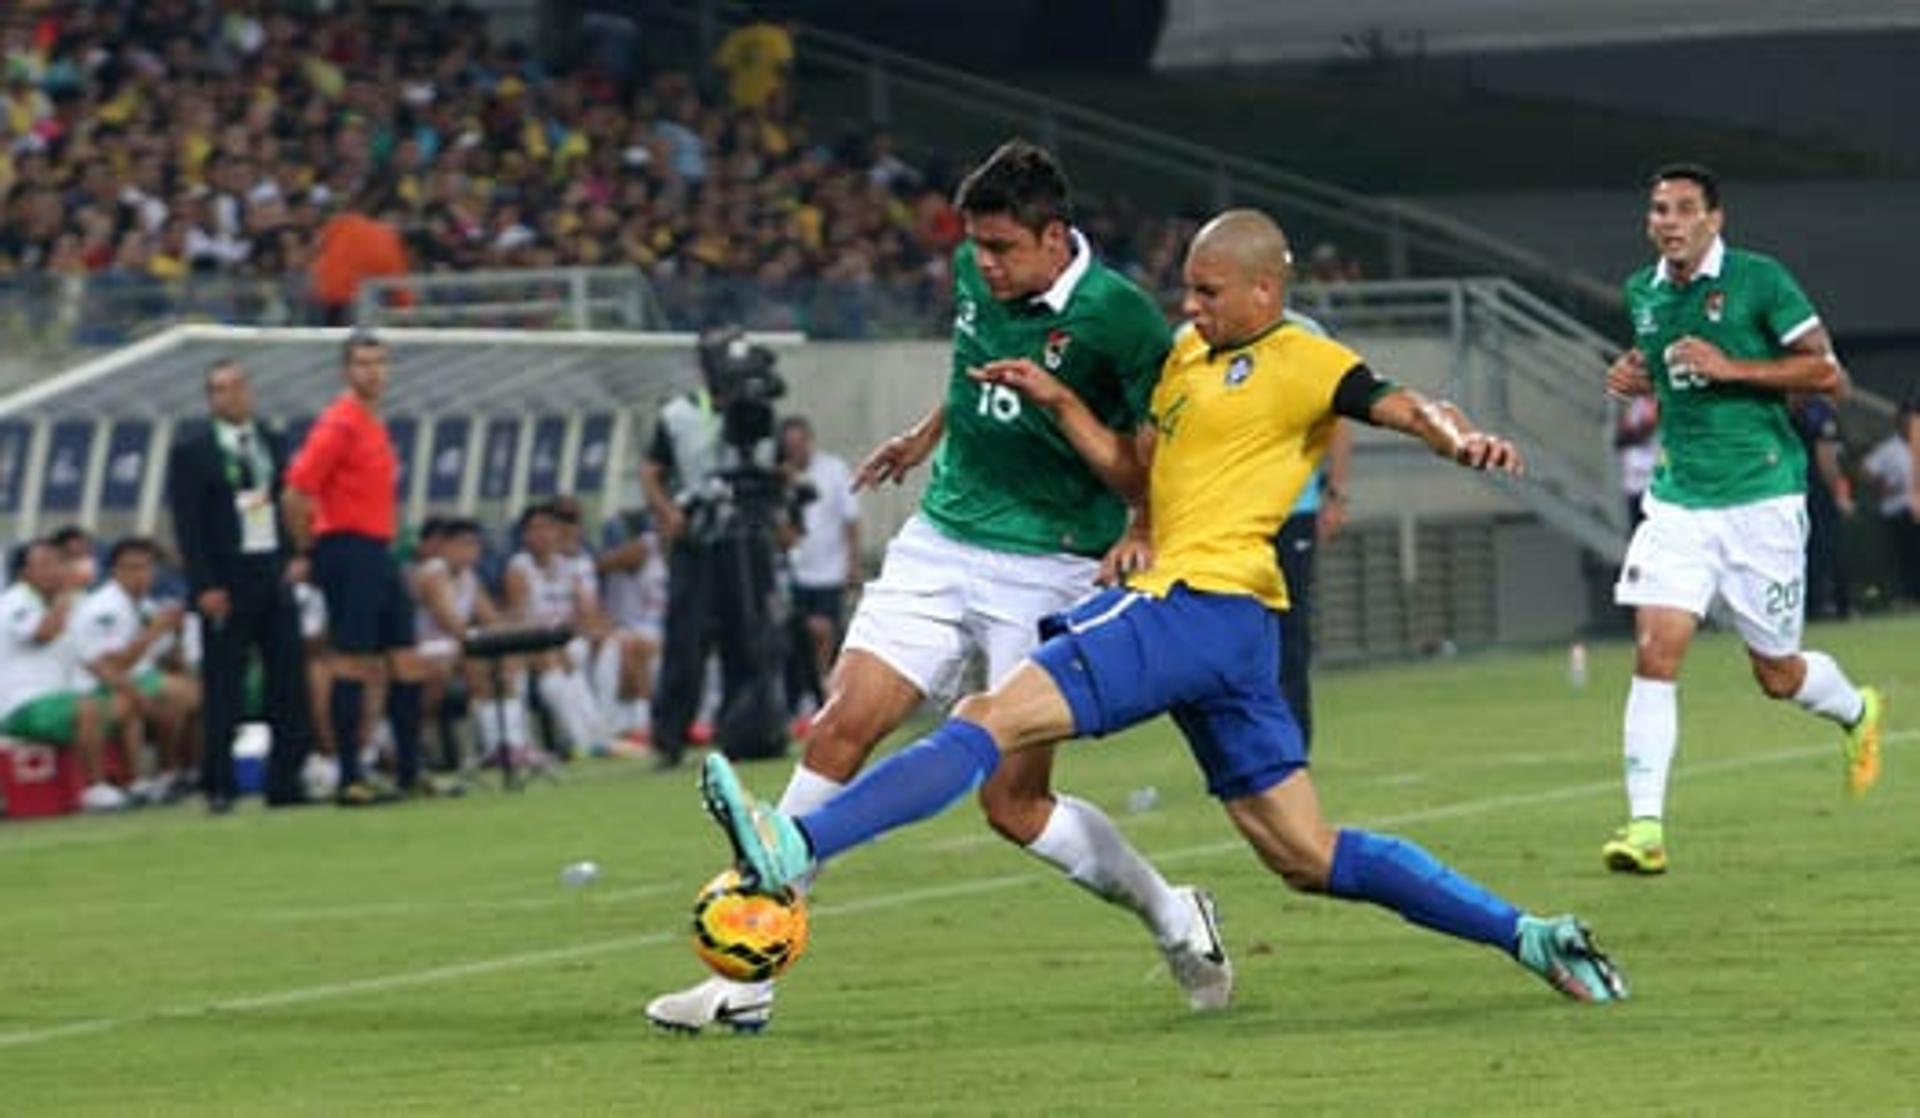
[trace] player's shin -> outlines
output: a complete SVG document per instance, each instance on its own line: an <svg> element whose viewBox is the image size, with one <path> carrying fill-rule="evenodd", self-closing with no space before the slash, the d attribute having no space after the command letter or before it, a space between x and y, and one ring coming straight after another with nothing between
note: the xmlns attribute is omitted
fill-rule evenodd
<svg viewBox="0 0 1920 1118"><path fill-rule="evenodd" d="M874 766L824 806L796 820L808 838L816 863L821 863L846 850L890 830L935 815L977 787L999 766L999 749L989 733L977 723L953 717L920 740Z"/></svg>
<svg viewBox="0 0 1920 1118"><path fill-rule="evenodd" d="M1829 655L1816 651L1807 651L1802 654L1805 670L1803 681L1793 698L1796 703L1809 712L1848 727L1859 721L1866 706L1862 692L1852 684L1836 661Z"/></svg>
<svg viewBox="0 0 1920 1118"><path fill-rule="evenodd" d="M1626 786L1632 819L1662 819L1669 773L1677 745L1677 683L1635 676L1632 680L1624 714L1623 736Z"/></svg>
<svg viewBox="0 0 1920 1118"><path fill-rule="evenodd" d="M1328 894L1350 900L1363 900L1392 909L1411 922L1456 937L1483 943L1513 954L1517 947L1517 932L1521 913L1516 907L1446 865L1418 845L1397 837L1349 829L1338 834L1327 886Z"/></svg>

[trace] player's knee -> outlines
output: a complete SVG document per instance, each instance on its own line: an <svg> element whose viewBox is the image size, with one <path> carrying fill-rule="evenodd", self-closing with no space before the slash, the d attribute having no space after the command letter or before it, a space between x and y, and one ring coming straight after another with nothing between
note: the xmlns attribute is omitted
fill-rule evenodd
<svg viewBox="0 0 1920 1118"><path fill-rule="evenodd" d="M1651 638L1644 638L1636 644L1635 675L1644 679L1670 681L1677 679L1682 653L1682 647L1667 641Z"/></svg>
<svg viewBox="0 0 1920 1118"><path fill-rule="evenodd" d="M863 764L873 744L884 731L858 712L850 712L846 703L828 703L812 723L807 735L804 752L804 766L824 777L842 783L851 781Z"/></svg>
<svg viewBox="0 0 1920 1118"><path fill-rule="evenodd" d="M980 788L979 803L992 830L1011 843L1024 847L1034 842L1044 830L1053 807L1052 801L1044 796L1037 796L1026 790L990 780Z"/></svg>

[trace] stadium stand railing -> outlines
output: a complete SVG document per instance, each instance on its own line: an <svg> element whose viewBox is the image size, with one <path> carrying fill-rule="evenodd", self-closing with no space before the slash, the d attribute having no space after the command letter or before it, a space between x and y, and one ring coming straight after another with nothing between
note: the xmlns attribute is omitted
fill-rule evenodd
<svg viewBox="0 0 1920 1118"><path fill-rule="evenodd" d="M1267 207L1287 226L1296 248L1327 238L1367 263L1372 274L1395 279L1486 274L1509 275L1527 284L1544 298L1591 322L1617 318L1618 285L1570 270L1508 239L1401 200L1369 196L1072 103L1041 95L823 28L808 27L801 43L800 67L838 82L845 93L837 109L853 123L939 138L951 150L987 150L1011 133L1027 133L1059 154L1083 189L1097 195L1111 192L1217 209L1239 204ZM641 4L651 34L663 21L697 37L706 57L721 31L750 16L742 4L690 4L655 1ZM830 91L809 87L810 104L822 115L831 114Z"/></svg>
<svg viewBox="0 0 1920 1118"><path fill-rule="evenodd" d="M422 274L366 280L361 286L355 305L355 323L371 327L508 327L539 330L662 330L668 327L667 315L647 278L639 268L564 268L552 269L494 270Z"/></svg>

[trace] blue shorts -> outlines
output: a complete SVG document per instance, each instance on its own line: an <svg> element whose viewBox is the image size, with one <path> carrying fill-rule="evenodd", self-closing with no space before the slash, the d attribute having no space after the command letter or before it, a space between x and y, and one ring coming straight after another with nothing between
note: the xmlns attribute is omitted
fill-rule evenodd
<svg viewBox="0 0 1920 1118"><path fill-rule="evenodd" d="M1177 585L1165 599L1123 589L1107 590L1041 623L1042 646L1031 657L1054 678L1072 709L1076 736L1103 736L1167 711L1181 728L1215 798L1229 800L1262 793L1307 763L1301 730L1279 689L1280 616L1252 597L1195 592Z"/></svg>
<svg viewBox="0 0 1920 1118"><path fill-rule="evenodd" d="M415 606L402 580L398 565L385 541L352 534L333 534L319 537L313 549L311 578L325 599L328 624L328 643L333 650L350 654L370 654L415 646Z"/></svg>

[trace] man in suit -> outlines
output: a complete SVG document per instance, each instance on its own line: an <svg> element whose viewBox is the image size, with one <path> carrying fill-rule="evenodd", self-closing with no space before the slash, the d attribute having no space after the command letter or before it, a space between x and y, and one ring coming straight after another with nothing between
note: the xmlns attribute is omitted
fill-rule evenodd
<svg viewBox="0 0 1920 1118"><path fill-rule="evenodd" d="M250 653L257 650L264 675L264 712L273 736L265 784L269 806L287 806L305 801L300 775L313 739L299 614L291 584L302 579L305 560L294 557L278 505L289 455L277 434L254 418L250 381L237 362L225 359L208 369L206 387L212 421L189 431L171 448L169 500L192 603L203 629L204 739L202 780L210 811L229 811L236 793L231 754L233 736L245 708Z"/></svg>

